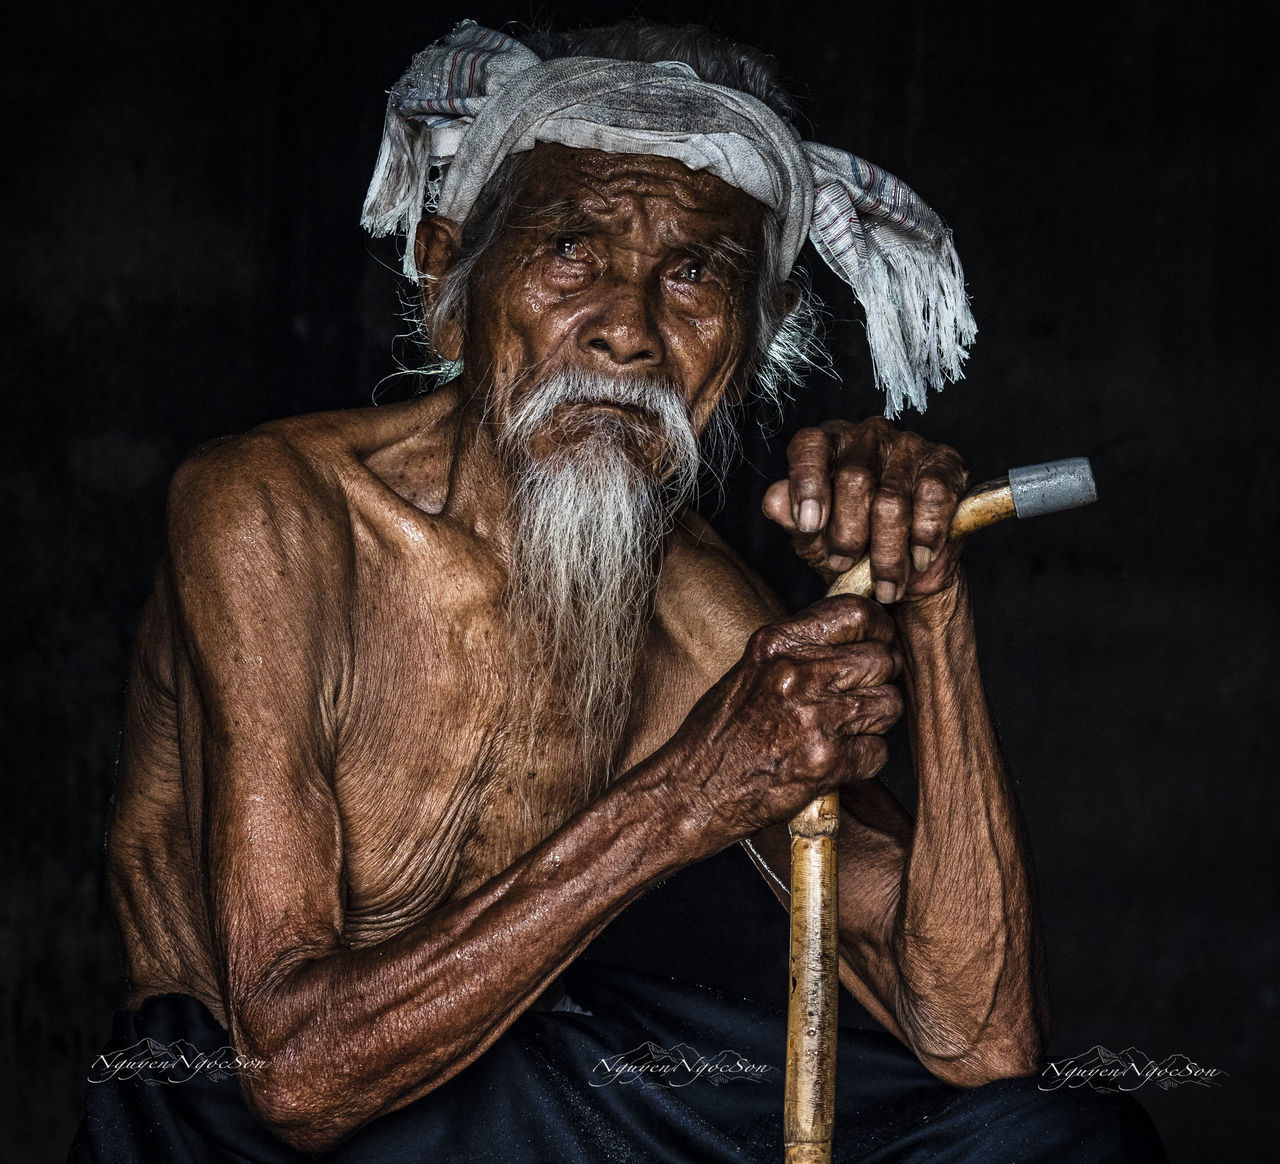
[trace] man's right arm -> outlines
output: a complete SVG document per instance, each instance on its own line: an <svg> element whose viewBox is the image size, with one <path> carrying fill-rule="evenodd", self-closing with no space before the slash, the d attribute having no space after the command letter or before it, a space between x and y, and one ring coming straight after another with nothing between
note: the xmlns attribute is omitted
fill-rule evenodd
<svg viewBox="0 0 1280 1164"><path fill-rule="evenodd" d="M625 906L663 877L791 814L841 774L865 774L880 766L883 745L867 732L883 731L900 711L887 621L873 605L842 599L757 634L743 659L701 701L674 737L541 844L471 894L436 909L428 919L377 945L354 948L344 941L342 825L333 786L334 750L344 692L363 678L350 672L351 534L337 488L275 437L260 437L212 451L176 479L169 518L179 651L187 659L185 762L199 768L198 837L216 969L232 1038L240 1051L268 1061L262 1075L245 1081L249 1101L272 1130L300 1148L321 1151L370 1120L427 1093L479 1056Z"/></svg>

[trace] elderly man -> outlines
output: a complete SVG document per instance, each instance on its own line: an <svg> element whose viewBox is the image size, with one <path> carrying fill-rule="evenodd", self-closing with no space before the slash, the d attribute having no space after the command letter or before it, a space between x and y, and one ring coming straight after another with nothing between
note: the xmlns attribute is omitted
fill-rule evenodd
<svg viewBox="0 0 1280 1164"><path fill-rule="evenodd" d="M595 1087L640 1040L726 1043L765 1077L781 1055L781 1028L756 1012L624 974L574 977L574 958L630 902L672 872L742 841L779 888L788 874L785 822L818 792L841 789L840 980L894 1037L845 1036L837 1159L935 1159L958 1143L970 1159L1155 1156L1137 1110L1040 1095L1026 1080L1040 1054L1044 1005L1025 847L980 688L964 578L946 532L966 476L956 454L875 420L802 431L790 444L791 476L768 490L766 510L827 579L870 550L877 601L835 598L789 616L687 503L704 446L754 384L777 387L805 353L801 295L788 276L807 232L858 292L892 410L957 369L972 327L947 233L906 187L857 158L795 139L786 103L757 54L684 32L636 25L523 43L468 23L421 56L393 93L366 225L403 232L444 385L404 405L283 420L202 450L181 468L171 488L169 553L139 632L109 855L131 991L112 1044L149 1060L134 1071L103 1059L76 1154L85 1159L286 1160L323 1150L339 1160L771 1160L781 1154L777 1082ZM906 710L916 743L920 806L914 823L878 781L885 729ZM180 1044L212 1056L157 1087L158 1055Z"/></svg>

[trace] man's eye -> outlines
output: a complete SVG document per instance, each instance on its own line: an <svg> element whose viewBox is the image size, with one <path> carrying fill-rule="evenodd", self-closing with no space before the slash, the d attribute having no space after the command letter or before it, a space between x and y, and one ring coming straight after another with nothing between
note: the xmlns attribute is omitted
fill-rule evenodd
<svg viewBox="0 0 1280 1164"><path fill-rule="evenodd" d="M560 235L555 238L553 245L554 250L557 255L566 259L577 260L584 257L584 250L580 237L575 235Z"/></svg>
<svg viewBox="0 0 1280 1164"><path fill-rule="evenodd" d="M700 283L705 282L709 274L707 264L699 260L689 260L680 267L680 277L687 282Z"/></svg>

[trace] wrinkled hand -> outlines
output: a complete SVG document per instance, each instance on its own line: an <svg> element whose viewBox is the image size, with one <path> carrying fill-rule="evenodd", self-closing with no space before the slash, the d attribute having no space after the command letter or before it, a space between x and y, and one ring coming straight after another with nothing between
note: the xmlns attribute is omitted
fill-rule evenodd
<svg viewBox="0 0 1280 1164"><path fill-rule="evenodd" d="M893 644L894 626L884 609L866 599L842 596L821 600L799 614L761 628L752 637L741 660L694 706L671 740L673 766L686 817L701 822L703 832L721 847L792 817L813 798L847 781L873 777L885 762L886 746L881 736L903 711L902 694L891 684L903 662Z"/></svg>
<svg viewBox="0 0 1280 1164"><path fill-rule="evenodd" d="M789 478L770 485L764 500L764 513L791 534L796 550L829 582L869 552L875 598L885 604L935 595L952 584L960 547L947 541L947 533L968 477L956 450L897 429L878 416L857 424L836 420L799 431L788 446Z"/></svg>

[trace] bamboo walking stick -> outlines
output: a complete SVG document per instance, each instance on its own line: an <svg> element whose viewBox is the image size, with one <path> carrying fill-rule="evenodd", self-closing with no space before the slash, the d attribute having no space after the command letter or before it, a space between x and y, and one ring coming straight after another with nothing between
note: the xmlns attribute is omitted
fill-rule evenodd
<svg viewBox="0 0 1280 1164"><path fill-rule="evenodd" d="M825 1164L831 1160L835 1086L835 1038L838 984L836 843L839 821L838 792L819 797L791 821L791 958L784 1110L784 1134L787 1164ZM977 486L962 498L949 531L949 539L957 539L1012 516L1029 517L1087 505L1097 499L1090 463L1083 457L1013 469L1007 476ZM867 556L833 582L826 594L872 594L870 560Z"/></svg>

